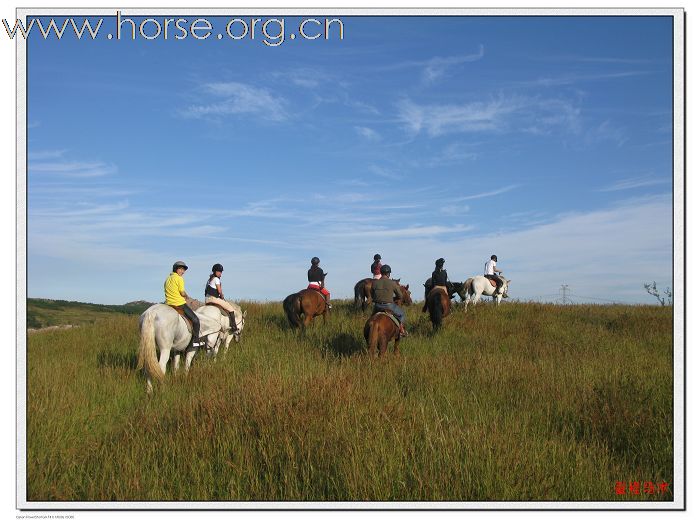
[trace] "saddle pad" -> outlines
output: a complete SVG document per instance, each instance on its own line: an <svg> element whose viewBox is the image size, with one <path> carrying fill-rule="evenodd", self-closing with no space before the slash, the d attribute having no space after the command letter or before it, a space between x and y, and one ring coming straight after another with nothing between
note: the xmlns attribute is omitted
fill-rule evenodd
<svg viewBox="0 0 700 525"><path fill-rule="evenodd" d="M210 302L205 304L208 306L214 306L220 309L220 310L223 315L228 317L229 312L221 305L216 303Z"/></svg>
<svg viewBox="0 0 700 525"><path fill-rule="evenodd" d="M383 315L389 317L394 323L397 327L398 328L400 328L400 324L397 318L393 314L386 311L380 311L376 313L379 315Z"/></svg>
<svg viewBox="0 0 700 525"><path fill-rule="evenodd" d="M313 287L309 287L299 292L300 293L304 291L309 290L313 291L317 293L325 300L325 297L319 288Z"/></svg>
<svg viewBox="0 0 700 525"><path fill-rule="evenodd" d="M168 305L170 306L177 311L180 316L185 320L187 328L190 334L191 332L192 334L192 323L190 319L184 314L184 309L180 306Z"/></svg>

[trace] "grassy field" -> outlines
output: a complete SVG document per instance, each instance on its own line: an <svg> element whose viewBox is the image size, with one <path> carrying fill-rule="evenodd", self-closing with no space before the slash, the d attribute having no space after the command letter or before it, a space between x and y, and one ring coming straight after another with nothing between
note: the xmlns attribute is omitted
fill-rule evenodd
<svg viewBox="0 0 700 525"><path fill-rule="evenodd" d="M534 304L481 305L475 313L454 312L436 336L418 304L408 309L409 338L402 343L402 353L374 360L362 354L364 316L339 301L325 327L320 321L302 337L289 329L280 304L246 304L248 315L242 341L216 362L197 355L189 375L172 376L150 397L145 394L143 375L135 370L138 339L137 315L112 314L72 330L33 333L28 337L27 497L29 501L167 501L175 500L258 501L572 500L643 501L673 498L672 310L665 306L561 306ZM669 493L616 496L615 482L669 483Z"/></svg>

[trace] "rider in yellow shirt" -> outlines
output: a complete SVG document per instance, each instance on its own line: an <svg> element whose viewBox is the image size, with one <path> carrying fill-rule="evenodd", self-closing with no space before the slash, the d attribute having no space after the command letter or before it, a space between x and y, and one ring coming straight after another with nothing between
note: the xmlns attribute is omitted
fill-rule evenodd
<svg viewBox="0 0 700 525"><path fill-rule="evenodd" d="M186 298L189 297L185 290L183 274L189 267L182 261L176 261L173 266L173 270L164 283L165 301L168 305L181 307L184 313L191 322L193 331L192 344L193 347L198 347L202 344L199 340L199 336L200 326L199 319L192 309L186 303Z"/></svg>

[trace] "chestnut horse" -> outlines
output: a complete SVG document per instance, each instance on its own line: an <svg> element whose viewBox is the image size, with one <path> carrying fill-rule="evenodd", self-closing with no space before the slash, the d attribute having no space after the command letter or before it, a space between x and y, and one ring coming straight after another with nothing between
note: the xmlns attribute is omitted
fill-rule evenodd
<svg viewBox="0 0 700 525"><path fill-rule="evenodd" d="M368 346L368 352L370 356L374 356L377 350L381 357L386 350L390 341L394 340L394 353L399 355L399 335L400 329L392 319L386 314L380 311L373 314L366 323L364 329L364 336ZM400 286L402 293L402 297L393 301L399 305L409 305L413 303L407 286Z"/></svg>
<svg viewBox="0 0 700 525"><path fill-rule="evenodd" d="M423 311L427 308L434 330L439 330L441 327L443 318L449 315L451 307L451 300L447 293L441 288L433 288L428 295L426 300L426 304Z"/></svg>
<svg viewBox="0 0 700 525"><path fill-rule="evenodd" d="M283 302L283 307L292 328L305 328L311 324L316 316L322 315L325 324L327 311L325 298L320 292L313 289L304 289L297 293L292 294L286 297Z"/></svg>
<svg viewBox="0 0 700 525"><path fill-rule="evenodd" d="M354 304L356 308L362 308L363 313L365 311L367 306L372 303L372 282L375 280L371 278L366 278L357 282L354 288ZM408 290L409 286L407 284L406 287L401 286L402 289ZM394 281L400 284L400 279L394 279ZM403 304L411 304L410 302ZM409 301L410 299L410 292L409 294Z"/></svg>

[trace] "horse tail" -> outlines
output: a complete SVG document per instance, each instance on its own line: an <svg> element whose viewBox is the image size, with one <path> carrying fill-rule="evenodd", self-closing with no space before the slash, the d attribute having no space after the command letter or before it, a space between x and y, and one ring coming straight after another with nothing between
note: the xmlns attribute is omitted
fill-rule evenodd
<svg viewBox="0 0 700 525"><path fill-rule="evenodd" d="M443 314L442 299L442 293L434 293L428 298L429 304L429 310L430 318L434 328L437 329L441 328Z"/></svg>
<svg viewBox="0 0 700 525"><path fill-rule="evenodd" d="M300 315L302 310L301 305L301 298L298 292L287 297L286 297L283 303L283 307L289 322L292 328L296 328L302 326L302 321Z"/></svg>
<svg viewBox="0 0 700 525"><path fill-rule="evenodd" d="M469 278L464 284L464 291L470 296L474 294L475 293L474 288L474 280L473 278Z"/></svg>
<svg viewBox="0 0 700 525"><path fill-rule="evenodd" d="M155 315L151 312L146 312L142 317L137 369L144 369L145 374L149 377L161 381L165 378L156 355L157 347L156 349L154 319Z"/></svg>
<svg viewBox="0 0 700 525"><path fill-rule="evenodd" d="M368 353L371 357L377 350L379 335L379 323L375 321L370 321L370 330L368 346Z"/></svg>

